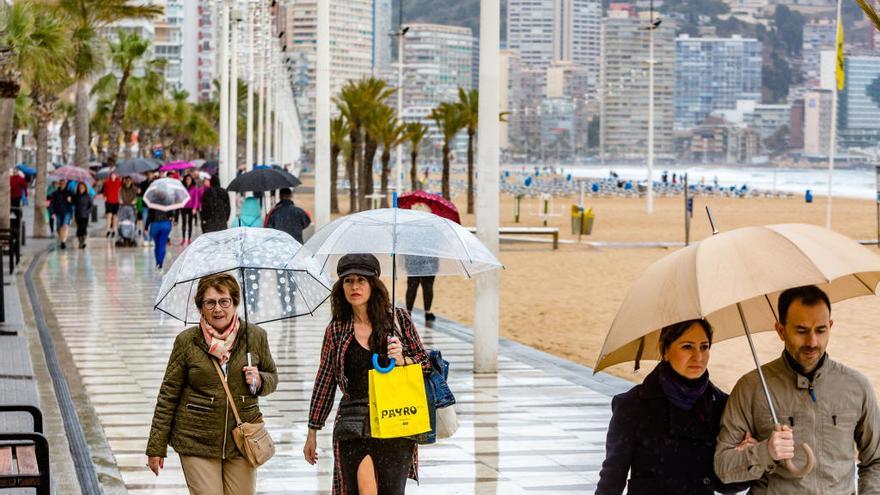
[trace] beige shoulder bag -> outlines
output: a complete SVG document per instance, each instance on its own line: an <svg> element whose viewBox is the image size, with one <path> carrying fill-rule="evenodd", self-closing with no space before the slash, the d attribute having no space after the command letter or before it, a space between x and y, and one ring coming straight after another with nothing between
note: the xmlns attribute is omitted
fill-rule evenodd
<svg viewBox="0 0 880 495"><path fill-rule="evenodd" d="M234 441L238 449L254 468L259 467L270 459L275 453L275 445L261 418L257 418L259 422L251 423L242 422L225 377L217 361L212 359L214 365L221 380L236 421L236 426L232 431Z"/></svg>

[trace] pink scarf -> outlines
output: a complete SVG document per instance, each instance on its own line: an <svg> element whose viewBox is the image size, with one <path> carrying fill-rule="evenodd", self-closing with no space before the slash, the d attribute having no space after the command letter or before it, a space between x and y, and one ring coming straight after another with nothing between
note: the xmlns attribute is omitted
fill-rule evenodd
<svg viewBox="0 0 880 495"><path fill-rule="evenodd" d="M200 325L203 335L208 346L208 352L219 360L221 366L227 363L230 358L231 354L237 335L239 324L239 318L235 316L232 322L227 328L225 332L220 333L213 327L202 317L200 320Z"/></svg>

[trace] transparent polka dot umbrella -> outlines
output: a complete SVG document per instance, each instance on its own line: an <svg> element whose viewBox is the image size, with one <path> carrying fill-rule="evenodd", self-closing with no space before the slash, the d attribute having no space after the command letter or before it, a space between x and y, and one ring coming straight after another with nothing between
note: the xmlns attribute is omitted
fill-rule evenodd
<svg viewBox="0 0 880 495"><path fill-rule="evenodd" d="M293 259L301 245L287 233L273 229L238 227L201 235L178 256L164 277L155 302L154 308L188 324L197 323L201 315L193 300L201 277L221 273L228 273L236 277L242 290L243 304L239 304L239 314L249 322L257 324L310 314L329 297L331 283L320 272L320 268L314 261Z"/></svg>

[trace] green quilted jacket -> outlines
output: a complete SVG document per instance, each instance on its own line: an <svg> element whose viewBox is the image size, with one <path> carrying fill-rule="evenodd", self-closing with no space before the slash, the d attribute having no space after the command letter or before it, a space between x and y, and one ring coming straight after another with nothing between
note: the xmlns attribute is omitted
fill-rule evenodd
<svg viewBox="0 0 880 495"><path fill-rule="evenodd" d="M146 451L147 456L166 457L168 444L179 454L212 458L235 458L240 456L231 434L235 424L233 412L227 401L225 392L199 327L195 326L185 330L176 337L159 392ZM253 422L261 416L257 397L251 394L241 369L247 365L244 331L235 344L228 366L228 384L243 422ZM271 355L265 330L255 325L247 325L252 362L260 371L262 384L258 394L264 396L273 392L277 385L277 370Z"/></svg>

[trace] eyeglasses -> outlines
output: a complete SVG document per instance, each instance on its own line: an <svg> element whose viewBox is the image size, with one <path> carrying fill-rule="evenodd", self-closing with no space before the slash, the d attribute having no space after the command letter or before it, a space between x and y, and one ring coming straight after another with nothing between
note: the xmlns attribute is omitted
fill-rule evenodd
<svg viewBox="0 0 880 495"><path fill-rule="evenodd" d="M230 298L222 298L218 300L209 299L203 300L202 307L208 310L213 310L218 304L222 308L228 308L232 306L233 300Z"/></svg>

